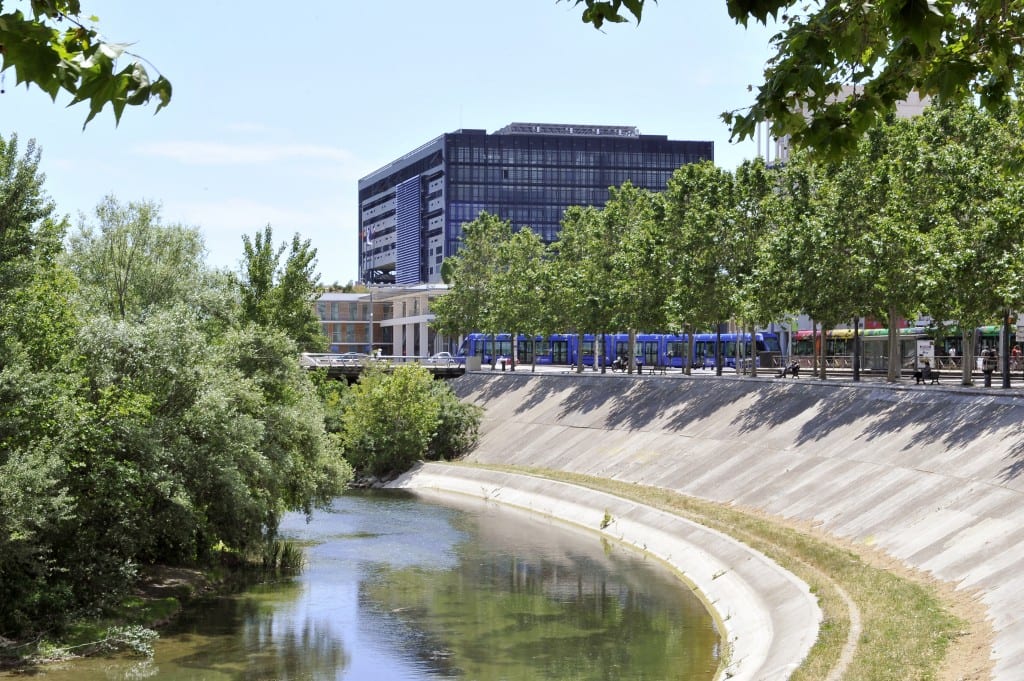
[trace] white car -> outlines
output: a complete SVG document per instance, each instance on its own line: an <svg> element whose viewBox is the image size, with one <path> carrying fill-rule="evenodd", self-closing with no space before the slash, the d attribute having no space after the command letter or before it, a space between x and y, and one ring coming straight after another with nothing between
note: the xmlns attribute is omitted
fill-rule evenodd
<svg viewBox="0 0 1024 681"><path fill-rule="evenodd" d="M444 365L457 363L456 359L450 352L439 352L431 356L427 359L427 363L432 364L440 364Z"/></svg>

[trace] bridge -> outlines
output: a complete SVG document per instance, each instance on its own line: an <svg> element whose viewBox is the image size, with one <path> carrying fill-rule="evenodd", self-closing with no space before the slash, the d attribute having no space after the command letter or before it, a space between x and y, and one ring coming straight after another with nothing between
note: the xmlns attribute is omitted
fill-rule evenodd
<svg viewBox="0 0 1024 681"><path fill-rule="evenodd" d="M397 366L408 364L418 364L426 368L436 378L451 378L464 375L466 366L452 357L427 357L386 355L372 356L360 353L301 353L300 364L305 369L325 369L330 378L342 379L352 382L356 381L367 366L380 366L386 371L391 371Z"/></svg>

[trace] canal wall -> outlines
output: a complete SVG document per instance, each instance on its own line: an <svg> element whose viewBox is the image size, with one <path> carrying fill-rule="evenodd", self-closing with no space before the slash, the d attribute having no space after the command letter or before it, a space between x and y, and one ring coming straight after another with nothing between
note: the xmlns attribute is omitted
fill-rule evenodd
<svg viewBox="0 0 1024 681"><path fill-rule="evenodd" d="M690 496L757 509L777 517L814 523L836 536L877 548L908 565L978 593L988 609L996 634L993 652L996 680L1009 681L1024 678L1024 451L1024 392L1007 390L763 378L541 374L473 372L451 382L460 398L487 408L479 445L469 461L555 469L667 488Z"/></svg>

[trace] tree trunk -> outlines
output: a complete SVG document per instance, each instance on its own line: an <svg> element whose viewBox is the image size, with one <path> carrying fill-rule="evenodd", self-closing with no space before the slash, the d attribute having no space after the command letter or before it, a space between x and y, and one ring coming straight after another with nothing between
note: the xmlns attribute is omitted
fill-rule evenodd
<svg viewBox="0 0 1024 681"><path fill-rule="evenodd" d="M518 334L514 331L510 333L511 337L510 370L514 372L519 360L518 349Z"/></svg>
<svg viewBox="0 0 1024 681"><path fill-rule="evenodd" d="M721 321L716 326L715 360L715 366L716 376L721 376L723 372L724 354L723 350L721 347Z"/></svg>
<svg viewBox="0 0 1024 681"><path fill-rule="evenodd" d="M734 326L734 334L737 340L734 345L734 365L737 375L741 375L742 366L741 362L742 344L742 325L737 322Z"/></svg>
<svg viewBox="0 0 1024 681"><path fill-rule="evenodd" d="M582 352L583 352L584 333L578 333L578 339L577 346L578 350L576 360L577 364L575 368L576 373L582 374L584 365Z"/></svg>
<svg viewBox="0 0 1024 681"><path fill-rule="evenodd" d="M975 338L975 334L973 329L967 329L961 325L962 352L960 353L961 365L961 384L964 386L973 386L973 373L972 369L974 364L975 348L974 344Z"/></svg>
<svg viewBox="0 0 1024 681"><path fill-rule="evenodd" d="M819 343L820 363L819 361L820 372L818 378L821 380L827 380L827 364L826 360L828 347L827 342L827 329L831 327L824 322L822 322L820 326Z"/></svg>
<svg viewBox="0 0 1024 681"><path fill-rule="evenodd" d="M817 323L814 319L810 319L812 335L811 339L812 345L812 376L817 376L818 374L820 347L819 342L819 337L817 331Z"/></svg>
<svg viewBox="0 0 1024 681"><path fill-rule="evenodd" d="M629 374L632 374L636 364L635 360L636 360L635 346L637 333L635 329L630 329L628 333L627 365L627 370Z"/></svg>
<svg viewBox="0 0 1024 681"><path fill-rule="evenodd" d="M751 373L751 377L757 377L758 374L757 369L758 369L757 362L758 356L755 333L756 335L756 326L752 323L749 327L750 345Z"/></svg>
<svg viewBox="0 0 1024 681"><path fill-rule="evenodd" d="M685 339L684 346L687 355L681 359L684 374L688 376L692 375L691 367L695 359L695 346L693 336L693 326L688 324L683 324L683 331Z"/></svg>
<svg viewBox="0 0 1024 681"><path fill-rule="evenodd" d="M897 326L898 320L898 312L894 306L890 306L888 310L888 346L889 358L887 374L887 382L898 382L902 376L902 360L900 338L900 330Z"/></svg>

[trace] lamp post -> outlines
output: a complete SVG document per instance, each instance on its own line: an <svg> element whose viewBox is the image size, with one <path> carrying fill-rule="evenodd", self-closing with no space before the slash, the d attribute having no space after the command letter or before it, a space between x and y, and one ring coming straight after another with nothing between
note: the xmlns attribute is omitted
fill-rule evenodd
<svg viewBox="0 0 1024 681"><path fill-rule="evenodd" d="M373 349L373 300L372 279L367 282L367 287L369 294L368 319L368 339L367 354L371 356L374 354Z"/></svg>

